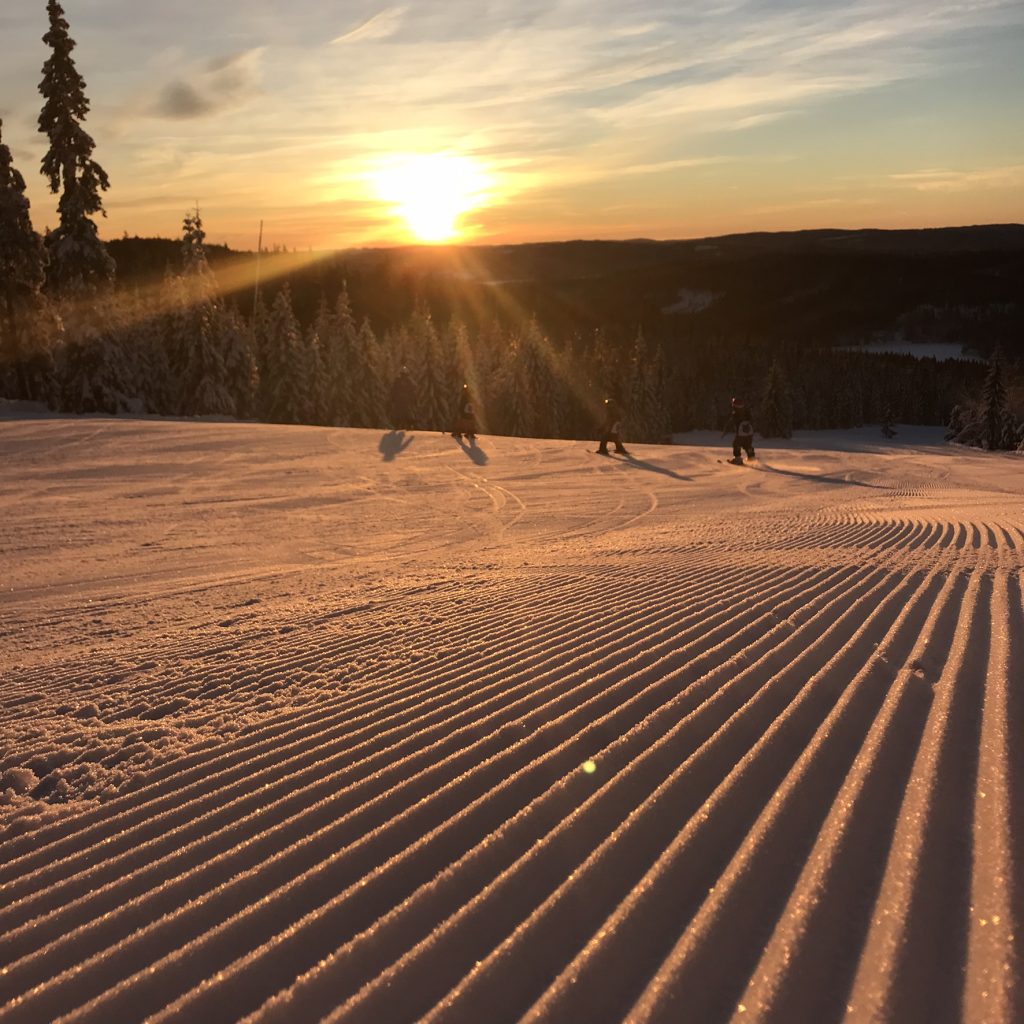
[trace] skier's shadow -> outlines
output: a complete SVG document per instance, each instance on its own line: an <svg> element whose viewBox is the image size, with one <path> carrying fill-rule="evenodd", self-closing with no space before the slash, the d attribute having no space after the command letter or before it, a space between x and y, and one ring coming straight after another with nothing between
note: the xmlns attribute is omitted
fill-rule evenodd
<svg viewBox="0 0 1024 1024"><path fill-rule="evenodd" d="M680 481L691 481L692 477L684 476L670 469L637 458L630 453L624 457L623 462L636 468L664 475Z"/></svg>
<svg viewBox="0 0 1024 1024"><path fill-rule="evenodd" d="M384 462L392 461L414 441L413 435L407 435L401 430L392 430L383 435L378 446Z"/></svg>
<svg viewBox="0 0 1024 1024"><path fill-rule="evenodd" d="M821 483L829 485L852 486L886 490L884 485L840 477L788 470L768 465L761 461L758 465L758 469L776 474L788 476L817 483Z"/></svg>
<svg viewBox="0 0 1024 1024"><path fill-rule="evenodd" d="M489 462L487 454L475 444L466 444L463 440L459 440L459 445L468 457L478 466L484 466Z"/></svg>

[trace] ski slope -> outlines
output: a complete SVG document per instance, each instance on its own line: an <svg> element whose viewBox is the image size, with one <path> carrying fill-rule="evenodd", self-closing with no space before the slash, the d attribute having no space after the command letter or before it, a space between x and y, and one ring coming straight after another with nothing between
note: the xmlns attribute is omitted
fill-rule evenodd
<svg viewBox="0 0 1024 1024"><path fill-rule="evenodd" d="M866 429L763 444L757 464L734 468L717 436L697 434L675 447L635 446L633 460L596 457L587 443L484 437L473 451L444 436L227 423L38 418L0 420L0 1022L459 1022L1004 1022L1024 1021L1024 461L941 444L941 431L904 429L893 443Z"/></svg>

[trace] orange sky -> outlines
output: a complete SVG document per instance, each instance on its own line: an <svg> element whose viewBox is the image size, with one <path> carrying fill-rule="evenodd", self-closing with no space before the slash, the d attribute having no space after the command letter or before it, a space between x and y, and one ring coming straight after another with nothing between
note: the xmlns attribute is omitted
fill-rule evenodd
<svg viewBox="0 0 1024 1024"><path fill-rule="evenodd" d="M1024 7L1016 0L811 3L697 0L693 3L511 0L450 0L388 7L359 0L329 14L312 0L207 3L189 0L141 16L129 0L67 0L65 6L92 109L86 124L112 182L102 234L178 235L184 211L199 201L211 240L253 249L262 218L266 243L303 249L401 243L454 230L458 238L486 243L579 238L692 237L743 231L823 227L907 227L1021 221L1024 190ZM55 203L36 173L46 143L35 130L46 8L0 13L0 28L15 57L0 68L0 113L17 165L29 181L36 228L55 223Z"/></svg>

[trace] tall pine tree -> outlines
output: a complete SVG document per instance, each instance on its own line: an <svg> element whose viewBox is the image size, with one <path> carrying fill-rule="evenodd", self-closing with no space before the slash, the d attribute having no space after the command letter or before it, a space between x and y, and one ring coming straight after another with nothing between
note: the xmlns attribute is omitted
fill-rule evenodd
<svg viewBox="0 0 1024 1024"><path fill-rule="evenodd" d="M777 360L773 360L765 384L758 421L762 436L768 438L788 438L792 436L792 404L790 399L788 385L783 372Z"/></svg>
<svg viewBox="0 0 1024 1024"><path fill-rule="evenodd" d="M277 294L265 326L266 336L265 344L266 358L264 373L268 405L263 413L270 422L285 423L302 423L307 407L307 382L304 378L305 366L302 332L293 312L289 287L286 283Z"/></svg>
<svg viewBox="0 0 1024 1024"><path fill-rule="evenodd" d="M223 310L205 255L205 235L198 207L183 218L182 273L173 284L177 297L171 325L176 338L173 348L181 362L176 367L180 392L180 410L186 415L234 415L237 408L229 384L222 339Z"/></svg>
<svg viewBox="0 0 1024 1024"><path fill-rule="evenodd" d="M419 304L414 311L408 327L409 343L418 379L418 425L425 430L445 430L450 428L454 411L453 402L456 389L451 359L445 341L438 332L426 307Z"/></svg>
<svg viewBox="0 0 1024 1024"><path fill-rule="evenodd" d="M29 399L36 398L27 364L32 346L31 332L38 306L40 289L44 281L45 253L41 238L32 228L24 178L14 167L10 150L2 141L2 119L0 119L0 386L13 392L14 397Z"/></svg>
<svg viewBox="0 0 1024 1024"><path fill-rule="evenodd" d="M981 411L982 415L983 439L985 446L991 450L1003 449L1006 439L1006 423L1009 416L1006 390L1003 378L1002 355L998 346L992 354L984 387Z"/></svg>
<svg viewBox="0 0 1024 1024"><path fill-rule="evenodd" d="M235 309L223 307L219 315L218 335L222 345L227 384L234 402L236 416L241 419L254 418L258 412L259 377L256 358L253 350L251 330Z"/></svg>
<svg viewBox="0 0 1024 1024"><path fill-rule="evenodd" d="M381 348L368 320L364 318L356 336L352 362L352 392L354 396L353 415L354 425L369 428L380 427L386 420L386 393L382 372L382 357Z"/></svg>
<svg viewBox="0 0 1024 1024"><path fill-rule="evenodd" d="M108 175L92 157L95 143L81 125L89 110L84 80L78 72L71 54L76 44L69 36L63 10L57 0L49 0L47 7L51 27L42 40L52 48L53 54L44 64L40 91L45 101L39 119L39 130L48 137L50 145L42 161L42 171L53 193L61 193L58 208L61 226L47 235L46 245L50 255L50 281L58 292L101 286L112 281L115 271L114 263L99 238L92 216L104 213L100 193L109 189Z"/></svg>

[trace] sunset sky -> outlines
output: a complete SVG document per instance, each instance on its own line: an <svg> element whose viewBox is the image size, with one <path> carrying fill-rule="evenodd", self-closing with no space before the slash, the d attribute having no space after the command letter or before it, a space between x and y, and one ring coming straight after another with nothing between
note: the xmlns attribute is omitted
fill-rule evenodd
<svg viewBox="0 0 1024 1024"><path fill-rule="evenodd" d="M86 123L111 182L102 234L178 235L182 216L198 199L211 240L254 249L260 218L266 221L265 242L304 249L400 243L436 235L485 242L627 237L686 238L740 231L833 227L911 227L1024 221L1024 5L1018 0L864 2L761 0L423 0L390 6L368 0L184 0L159 4L137 0L64 0L92 110ZM46 0L1 0L0 114L17 166L29 181L35 226L54 225L56 206L37 171L46 142L36 133Z"/></svg>

